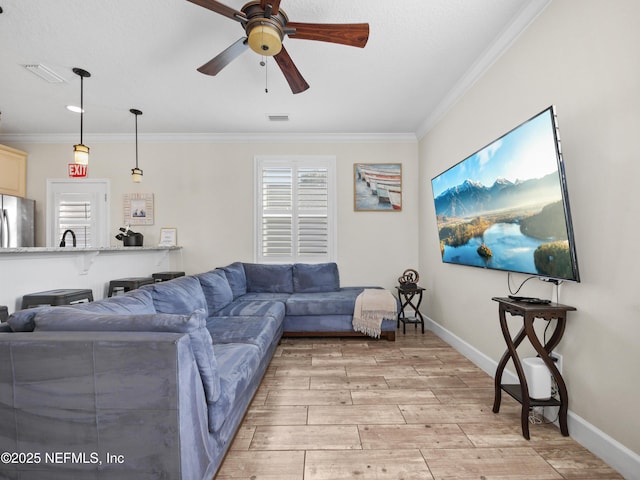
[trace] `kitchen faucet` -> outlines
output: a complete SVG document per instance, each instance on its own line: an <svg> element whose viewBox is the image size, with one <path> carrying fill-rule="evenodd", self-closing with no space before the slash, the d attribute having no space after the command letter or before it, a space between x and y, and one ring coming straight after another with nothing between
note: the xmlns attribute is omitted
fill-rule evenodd
<svg viewBox="0 0 640 480"><path fill-rule="evenodd" d="M72 246L76 248L76 236L73 230L68 229L66 230L65 230L63 234L62 239L59 246L61 247L65 247L66 245L65 239L68 232L69 233L70 233L72 237Z"/></svg>

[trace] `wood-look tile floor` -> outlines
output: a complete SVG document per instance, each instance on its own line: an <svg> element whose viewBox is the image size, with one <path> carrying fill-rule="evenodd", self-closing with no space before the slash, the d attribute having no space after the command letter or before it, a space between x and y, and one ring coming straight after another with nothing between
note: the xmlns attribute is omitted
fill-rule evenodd
<svg viewBox="0 0 640 480"><path fill-rule="evenodd" d="M355 479L372 480L454 480L528 480L565 479L604 480L623 479L614 470L569 437L563 437L554 425L530 425L531 441L522 438L520 424L520 405L503 393L500 413L493 414L493 379L429 331L424 334L409 328L406 335L398 332L396 342L363 338L283 339L240 428L216 479L329 480Z"/></svg>

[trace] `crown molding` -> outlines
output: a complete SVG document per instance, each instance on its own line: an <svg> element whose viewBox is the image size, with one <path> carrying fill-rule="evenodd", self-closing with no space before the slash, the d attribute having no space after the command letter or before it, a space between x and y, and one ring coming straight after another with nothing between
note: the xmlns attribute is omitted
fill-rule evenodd
<svg viewBox="0 0 640 480"><path fill-rule="evenodd" d="M416 133L320 133L316 134L302 133L281 134L277 133L148 133L139 135L139 140L148 143L273 143L417 143ZM77 134L0 134L0 143L39 144L72 144L77 142ZM134 142L136 137L132 134L84 134L85 144L127 143Z"/></svg>
<svg viewBox="0 0 640 480"><path fill-rule="evenodd" d="M513 20L484 52L441 101L431 112L417 130L416 137L421 140L468 91L511 46L536 18L542 13L552 0L533 0L524 7Z"/></svg>

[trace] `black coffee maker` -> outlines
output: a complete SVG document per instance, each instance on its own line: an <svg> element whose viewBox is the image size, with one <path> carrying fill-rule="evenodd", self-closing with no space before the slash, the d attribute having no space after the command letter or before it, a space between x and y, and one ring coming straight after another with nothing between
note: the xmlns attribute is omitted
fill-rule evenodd
<svg viewBox="0 0 640 480"><path fill-rule="evenodd" d="M143 246L143 234L134 232L128 228L122 227L119 229L121 233L117 234L115 238L123 242L123 246Z"/></svg>

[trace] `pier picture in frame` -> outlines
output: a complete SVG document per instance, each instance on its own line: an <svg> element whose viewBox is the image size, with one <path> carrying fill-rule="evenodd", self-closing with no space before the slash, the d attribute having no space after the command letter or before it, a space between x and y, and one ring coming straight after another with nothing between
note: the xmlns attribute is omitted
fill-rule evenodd
<svg viewBox="0 0 640 480"><path fill-rule="evenodd" d="M402 208L402 171L400 163L356 163L354 166L354 211L400 211Z"/></svg>

